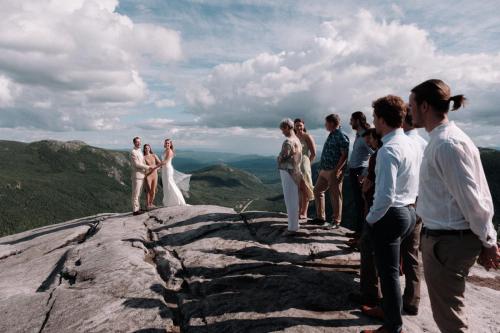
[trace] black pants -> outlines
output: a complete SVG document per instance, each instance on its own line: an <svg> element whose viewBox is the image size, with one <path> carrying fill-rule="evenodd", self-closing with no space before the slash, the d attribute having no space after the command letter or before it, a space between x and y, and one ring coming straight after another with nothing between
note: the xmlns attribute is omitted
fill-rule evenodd
<svg viewBox="0 0 500 333"><path fill-rule="evenodd" d="M415 211L413 207L391 207L383 217L371 226L370 230L370 234L372 238L375 255L375 259L379 275L383 300L382 305L384 313L384 326L390 333L399 333L402 328L402 298L399 279L399 274L400 252L401 242L415 229L416 217Z"/></svg>
<svg viewBox="0 0 500 333"><path fill-rule="evenodd" d="M381 296L378 274L376 269L375 258L371 236L370 228L366 222L360 239L360 288L363 304L377 304Z"/></svg>
<svg viewBox="0 0 500 333"><path fill-rule="evenodd" d="M359 178L362 174L365 169L363 166L358 168L349 168L349 176L352 190L354 205L355 216L355 220L354 231L360 234L363 230L364 218L364 201L362 195L362 191L361 186L359 182Z"/></svg>

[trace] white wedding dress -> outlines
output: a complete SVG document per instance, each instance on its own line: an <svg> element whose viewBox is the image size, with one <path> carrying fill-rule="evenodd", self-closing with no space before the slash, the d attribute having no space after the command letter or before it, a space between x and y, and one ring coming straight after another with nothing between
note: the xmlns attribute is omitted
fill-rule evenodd
<svg viewBox="0 0 500 333"><path fill-rule="evenodd" d="M163 206L167 207L178 206L182 206L186 204L183 194L183 191L187 197L189 189L189 184L191 175L181 173L177 171L173 168L172 161L171 157L167 162L162 168L161 172L163 189Z"/></svg>

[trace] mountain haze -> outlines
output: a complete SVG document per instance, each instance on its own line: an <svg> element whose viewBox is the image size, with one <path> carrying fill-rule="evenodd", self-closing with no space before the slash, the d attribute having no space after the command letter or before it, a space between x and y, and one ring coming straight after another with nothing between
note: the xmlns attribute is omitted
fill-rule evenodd
<svg viewBox="0 0 500 333"><path fill-rule="evenodd" d="M130 197L131 189L129 153L93 147L79 141L65 142L47 140L27 144L13 141L0 141L0 165L2 172L0 176L0 235L10 234L79 217L105 212L123 212L130 211ZM204 166L200 171L193 171L189 203L195 204L208 203L239 209L254 200L248 208L255 209L283 210L282 200L274 200L280 193L280 187L263 184L259 178L247 172L223 165L205 166L209 159L202 159L200 164L194 163L190 166L185 162L182 168L177 167L177 157L174 161L174 166L182 171L195 169ZM161 205L162 190L160 184L155 204ZM190 158L196 162L196 158L186 157L184 161Z"/></svg>
<svg viewBox="0 0 500 333"><path fill-rule="evenodd" d="M125 151L115 151L90 146L80 141L65 142L46 140L38 142L26 143L11 141L0 141L0 212L0 236L89 215L110 212L130 212L130 196L131 190L129 153ZM190 196L186 201L191 204L211 204L232 208L238 211L242 209L248 210L285 211L278 171L274 157L261 157L253 155L240 155L224 153L178 151L174 160L174 168L192 174ZM481 156L493 199L496 211L500 210L500 152L492 149L481 149ZM353 215L353 208L348 177L344 182L343 226L350 226ZM161 177L156 203L160 207L162 198ZM500 225L499 215L495 214L494 221L496 227ZM317 164L313 164L313 180L317 174ZM310 205L310 215L314 216L314 205Z"/></svg>

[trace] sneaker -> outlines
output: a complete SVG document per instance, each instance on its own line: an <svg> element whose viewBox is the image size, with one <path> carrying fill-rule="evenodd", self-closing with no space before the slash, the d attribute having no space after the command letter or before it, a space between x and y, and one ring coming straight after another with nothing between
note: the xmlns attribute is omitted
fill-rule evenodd
<svg viewBox="0 0 500 333"><path fill-rule="evenodd" d="M322 226L325 228L329 229L333 229L335 227L333 223L329 222L324 222Z"/></svg>

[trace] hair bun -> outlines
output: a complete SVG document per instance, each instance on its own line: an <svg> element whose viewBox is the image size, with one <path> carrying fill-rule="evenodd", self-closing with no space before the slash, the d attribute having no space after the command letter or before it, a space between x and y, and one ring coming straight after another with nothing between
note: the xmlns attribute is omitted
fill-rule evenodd
<svg viewBox="0 0 500 333"><path fill-rule="evenodd" d="M449 102L453 101L453 106L451 109L451 111L455 111L464 106L466 101L466 97L465 99L464 95L456 95L449 98L448 101Z"/></svg>

